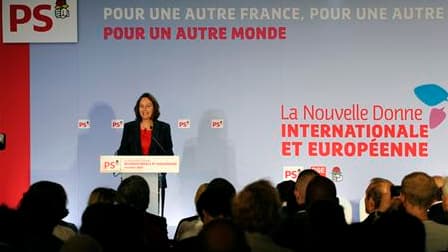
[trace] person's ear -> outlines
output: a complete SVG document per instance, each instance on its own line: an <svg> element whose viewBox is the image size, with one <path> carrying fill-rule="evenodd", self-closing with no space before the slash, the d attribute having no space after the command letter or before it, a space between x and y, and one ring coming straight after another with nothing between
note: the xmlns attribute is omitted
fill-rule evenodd
<svg viewBox="0 0 448 252"><path fill-rule="evenodd" d="M213 217L205 210L202 210L202 222L205 224L211 221L212 219L213 221Z"/></svg>
<svg viewBox="0 0 448 252"><path fill-rule="evenodd" d="M370 213L369 214L375 211L375 203L373 199L371 198L366 198L365 201L365 209L366 213Z"/></svg>

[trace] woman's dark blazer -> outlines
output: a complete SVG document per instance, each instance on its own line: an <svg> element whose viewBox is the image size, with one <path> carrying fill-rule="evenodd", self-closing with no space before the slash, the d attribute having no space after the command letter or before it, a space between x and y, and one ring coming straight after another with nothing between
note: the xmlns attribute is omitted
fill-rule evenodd
<svg viewBox="0 0 448 252"><path fill-rule="evenodd" d="M173 150L173 144L172 144L170 124L157 120L153 122L152 136L151 143L149 151L149 155L174 155ZM143 155L141 147L140 134L140 125L139 121L135 120L130 122L125 123L124 127L120 146L116 153L118 155Z"/></svg>

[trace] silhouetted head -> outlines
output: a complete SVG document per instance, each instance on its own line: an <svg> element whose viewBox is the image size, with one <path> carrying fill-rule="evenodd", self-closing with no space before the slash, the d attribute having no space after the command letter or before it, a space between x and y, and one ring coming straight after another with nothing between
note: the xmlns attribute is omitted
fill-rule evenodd
<svg viewBox="0 0 448 252"><path fill-rule="evenodd" d="M277 191L273 186L270 181L262 179L249 184L242 189L236 196L233 201L232 210L234 221L237 224L245 230L252 232L264 233L265 234L269 233L278 222L280 218L280 213L279 211L281 204Z"/></svg>
<svg viewBox="0 0 448 252"><path fill-rule="evenodd" d="M123 204L131 206L139 210L145 211L148 207L150 202L149 203L150 195L150 189L148 184L144 178L138 175L133 175L126 178L122 181L118 187L117 192L117 202Z"/></svg>
<svg viewBox="0 0 448 252"><path fill-rule="evenodd" d="M88 201L88 205L94 204L97 203L107 203L112 204L115 202L116 198L116 190L111 188L103 187L97 187L90 193Z"/></svg>
<svg viewBox="0 0 448 252"><path fill-rule="evenodd" d="M336 187L333 181L328 178L324 176L314 176L308 184L306 191L305 203L308 209L312 204L317 201L321 201L321 200L338 202Z"/></svg>
<svg viewBox="0 0 448 252"><path fill-rule="evenodd" d="M223 178L216 178L210 181L206 189L200 196L196 204L196 209L198 214L204 222L204 210L209 215L214 218L221 217L231 217L231 208L232 200L236 194L236 190L232 184L227 180Z"/></svg>
<svg viewBox="0 0 448 252"><path fill-rule="evenodd" d="M246 240L244 232L229 219L215 219L204 226L198 236L199 238L200 252L250 252L250 248Z"/></svg>
<svg viewBox="0 0 448 252"><path fill-rule="evenodd" d="M58 223L58 222L68 215L68 211L66 207L67 201L66 193L62 185L49 181L39 181L30 186L27 192L25 192L19 204L18 211L32 227L47 231L51 231Z"/></svg>

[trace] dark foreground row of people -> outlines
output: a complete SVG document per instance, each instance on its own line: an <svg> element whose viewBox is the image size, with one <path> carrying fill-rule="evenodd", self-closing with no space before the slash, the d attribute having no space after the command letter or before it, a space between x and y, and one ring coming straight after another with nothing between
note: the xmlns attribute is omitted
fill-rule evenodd
<svg viewBox="0 0 448 252"><path fill-rule="evenodd" d="M345 219L344 210L338 200L336 187L333 181L311 169L300 172L297 181L282 182L275 187L270 181L262 179L249 183L238 193L230 182L223 178L216 178L199 186L194 201L198 215L184 218L180 221L173 239L168 239L167 223L165 218L147 212L150 193L148 184L144 178L136 175L124 179L117 189L99 187L92 191L79 228L62 220L68 213L66 208L67 198L63 185L49 181L40 181L32 184L21 200L17 209L0 206L0 251L43 251L48 252L93 251L174 251L211 251L221 252L230 251L253 252L276 251L417 251L425 252L448 251L448 181L438 176L432 177L423 172L412 172L402 179L399 195L394 195L392 182L383 178L373 178L365 191L365 209L369 216L361 222L351 224Z"/></svg>

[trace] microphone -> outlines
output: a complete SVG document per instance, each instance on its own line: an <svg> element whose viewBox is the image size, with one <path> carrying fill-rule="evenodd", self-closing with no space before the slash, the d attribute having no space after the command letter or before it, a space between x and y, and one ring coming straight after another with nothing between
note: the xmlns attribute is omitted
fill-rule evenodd
<svg viewBox="0 0 448 252"><path fill-rule="evenodd" d="M161 188L167 188L166 173L161 173L159 176L159 183ZM157 139L155 136L152 136L152 141L154 141L162 151L163 153L163 154L167 155L168 153L162 145Z"/></svg>
<svg viewBox="0 0 448 252"><path fill-rule="evenodd" d="M155 136L152 136L152 141L154 141L162 151L163 153L163 154L167 155L168 153L160 143Z"/></svg>

